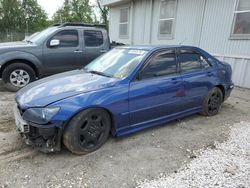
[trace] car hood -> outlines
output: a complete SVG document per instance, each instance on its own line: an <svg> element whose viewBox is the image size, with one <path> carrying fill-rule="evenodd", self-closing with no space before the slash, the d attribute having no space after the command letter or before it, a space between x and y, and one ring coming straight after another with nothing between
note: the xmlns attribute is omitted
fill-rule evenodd
<svg viewBox="0 0 250 188"><path fill-rule="evenodd" d="M0 50L8 49L12 48L16 48L31 47L36 45L34 44L23 41L20 41L16 42L10 42L0 43Z"/></svg>
<svg viewBox="0 0 250 188"><path fill-rule="evenodd" d="M74 70L76 71L71 71L59 74L42 79L32 83L21 89L16 95L16 101L20 107L20 108L24 110L31 107L43 107L60 100L73 96L83 93L101 89L113 86L117 83L118 79L114 78L110 78L94 74L87 73L83 70Z"/></svg>

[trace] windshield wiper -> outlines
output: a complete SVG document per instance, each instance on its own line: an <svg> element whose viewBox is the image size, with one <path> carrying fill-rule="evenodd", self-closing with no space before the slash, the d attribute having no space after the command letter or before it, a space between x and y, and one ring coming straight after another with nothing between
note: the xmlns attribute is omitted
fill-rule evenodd
<svg viewBox="0 0 250 188"><path fill-rule="evenodd" d="M107 77L113 77L102 72L91 70L87 70L87 72L94 74L95 74Z"/></svg>
<svg viewBox="0 0 250 188"><path fill-rule="evenodd" d="M33 42L29 40L25 40L25 42L32 44Z"/></svg>

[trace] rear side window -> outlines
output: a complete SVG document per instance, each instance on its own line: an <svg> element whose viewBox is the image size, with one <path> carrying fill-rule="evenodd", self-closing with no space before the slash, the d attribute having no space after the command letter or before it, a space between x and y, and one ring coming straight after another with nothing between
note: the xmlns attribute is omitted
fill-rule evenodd
<svg viewBox="0 0 250 188"><path fill-rule="evenodd" d="M103 44L103 36L101 31L87 30L84 31L84 36L85 46L89 47L93 47L100 46Z"/></svg>
<svg viewBox="0 0 250 188"><path fill-rule="evenodd" d="M181 72L188 72L200 70L205 69L210 67L210 65L204 57L197 53L193 51L189 50L181 50L180 53L179 57L180 59L180 64Z"/></svg>
<svg viewBox="0 0 250 188"><path fill-rule="evenodd" d="M176 56L174 50L170 50L170 51L161 52L161 53L155 55L149 62L149 63L143 71L141 75L141 78L144 79L155 77L164 76L169 75L176 74L177 70Z"/></svg>
<svg viewBox="0 0 250 188"><path fill-rule="evenodd" d="M58 46L63 47L74 47L78 46L79 42L78 33L76 30L64 30L66 31L61 31L55 35L53 37L51 40L56 39L60 41L60 45Z"/></svg>

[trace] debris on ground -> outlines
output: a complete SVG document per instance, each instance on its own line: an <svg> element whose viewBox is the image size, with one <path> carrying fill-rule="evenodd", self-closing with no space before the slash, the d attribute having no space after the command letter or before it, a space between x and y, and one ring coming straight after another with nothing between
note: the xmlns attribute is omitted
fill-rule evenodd
<svg viewBox="0 0 250 188"><path fill-rule="evenodd" d="M215 143L215 147L206 149L207 150L202 151L200 155L195 157L192 161L183 168L172 174L168 176L166 175L161 176L155 180L145 180L138 183L138 188L151 188L176 187L180 188L197 187L228 187L232 188L237 187L250 187L250 122L241 122L235 124L232 128L228 140L223 143ZM190 149L186 151L191 152Z"/></svg>

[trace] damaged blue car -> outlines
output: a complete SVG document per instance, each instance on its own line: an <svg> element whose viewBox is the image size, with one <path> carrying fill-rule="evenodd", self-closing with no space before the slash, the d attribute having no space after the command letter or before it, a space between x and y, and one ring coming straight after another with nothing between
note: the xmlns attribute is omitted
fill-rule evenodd
<svg viewBox="0 0 250 188"><path fill-rule="evenodd" d="M26 143L44 152L60 151L63 143L68 150L76 154L85 154L95 151L103 145L111 134L115 136L123 136L147 128L164 123L193 114L198 113L208 116L216 115L219 111L222 103L228 98L234 86L231 79L232 75L232 70L230 65L215 58L200 48L189 46L131 46L116 48L96 59L82 69L66 72L42 79L32 83L22 89L16 94L14 110L17 128Z"/></svg>

